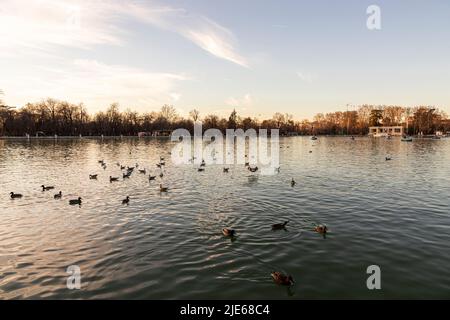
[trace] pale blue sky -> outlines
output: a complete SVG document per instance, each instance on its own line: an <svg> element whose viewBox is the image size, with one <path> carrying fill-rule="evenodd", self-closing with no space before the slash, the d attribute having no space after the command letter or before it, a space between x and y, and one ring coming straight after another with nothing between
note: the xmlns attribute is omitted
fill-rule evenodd
<svg viewBox="0 0 450 320"><path fill-rule="evenodd" d="M102 1L60 0L0 0L0 86L5 92L4 100L13 105L20 106L27 102L53 97L77 103L83 101L90 111L94 112L117 100L122 106L142 111L156 110L164 103L173 104L183 115L195 107L204 115L208 113L228 114L235 107L241 115L266 117L276 112L291 112L297 119L310 118L316 113L344 110L347 103L398 104L412 106L421 104L435 105L450 113L450 1L367 1L363 0L331 1L239 1L235 0L219 1L131 1L107 0ZM366 28L366 8L374 3L381 8L381 30L371 31Z"/></svg>

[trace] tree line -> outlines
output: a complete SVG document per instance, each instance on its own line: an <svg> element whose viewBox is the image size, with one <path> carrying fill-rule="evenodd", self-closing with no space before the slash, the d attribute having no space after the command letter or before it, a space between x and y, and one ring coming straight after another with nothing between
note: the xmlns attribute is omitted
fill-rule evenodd
<svg viewBox="0 0 450 320"><path fill-rule="evenodd" d="M171 131L178 128L185 128L193 132L194 121L202 121L203 129L216 128L221 130L241 128L245 130L252 128L257 129L279 129L282 135L319 135L323 134L334 135L362 135L367 134L370 126L395 126L402 125L408 128L408 134L432 134L436 131L450 131L450 121L445 113L437 108L426 106L411 107L363 105L357 107L355 111L341 111L323 114L319 113L311 120L296 121L292 115L287 113L275 113L272 118L263 120L252 117L240 117L234 109L228 117L220 117L214 114L209 114L202 116L198 110L191 110L187 118L181 117L173 106L164 104L159 111L139 113L130 109L120 112L118 104L114 103L105 110L94 114L89 114L83 104L74 104L53 99L47 99L36 103L28 103L21 108L17 109L4 105L0 99L0 135L5 136L43 135L76 136L99 136L136 135L140 132Z"/></svg>

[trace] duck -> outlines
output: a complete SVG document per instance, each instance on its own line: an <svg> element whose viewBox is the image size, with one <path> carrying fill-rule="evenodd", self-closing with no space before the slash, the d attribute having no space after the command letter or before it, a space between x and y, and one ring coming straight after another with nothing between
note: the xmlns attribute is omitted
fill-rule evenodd
<svg viewBox="0 0 450 320"><path fill-rule="evenodd" d="M130 198L129 200L129 196L126 197L126 198L122 200L122 204L129 204Z"/></svg>
<svg viewBox="0 0 450 320"><path fill-rule="evenodd" d="M229 171L229 168L223 168L223 172L226 173L230 172Z"/></svg>
<svg viewBox="0 0 450 320"><path fill-rule="evenodd" d="M160 161L159 165L160 163L160 166L165 166L165 161Z"/></svg>
<svg viewBox="0 0 450 320"><path fill-rule="evenodd" d="M257 172L258 171L258 167L251 168L253 167L248 166L248 170L251 172Z"/></svg>
<svg viewBox="0 0 450 320"><path fill-rule="evenodd" d="M108 165L104 164L102 166L105 171L107 167L107 166Z"/></svg>
<svg viewBox="0 0 450 320"><path fill-rule="evenodd" d="M43 191L46 191L54 189L54 186L49 186L41 185Z"/></svg>
<svg viewBox="0 0 450 320"><path fill-rule="evenodd" d="M160 161L164 161L166 159L164 157L160 157ZM169 152L169 154L170 154L170 153Z"/></svg>
<svg viewBox="0 0 450 320"><path fill-rule="evenodd" d="M204 161L203 159L200 165L200 167L205 167L206 165L205 159Z"/></svg>
<svg viewBox="0 0 450 320"><path fill-rule="evenodd" d="M145 169L140 169L139 172L140 173L145 175L146 173L146 169L144 168Z"/></svg>
<svg viewBox="0 0 450 320"><path fill-rule="evenodd" d="M123 170L127 167L121 165L120 168L122 170Z"/></svg>
<svg viewBox="0 0 450 320"><path fill-rule="evenodd" d="M149 181L157 179L156 178L156 176L153 176L149 175Z"/></svg>
<svg viewBox="0 0 450 320"><path fill-rule="evenodd" d="M60 192L54 195L54 199L61 199L62 197L62 193L63 192L59 191Z"/></svg>
<svg viewBox="0 0 450 320"><path fill-rule="evenodd" d="M236 231L234 229L224 228L222 230L223 235L228 237L232 237L235 236Z"/></svg>
<svg viewBox="0 0 450 320"><path fill-rule="evenodd" d="M159 168L161 168L162 165L159 163L155 165Z"/></svg>
<svg viewBox="0 0 450 320"><path fill-rule="evenodd" d="M293 188L296 184L296 182L293 177L291 181L291 185Z"/></svg>
<svg viewBox="0 0 450 320"><path fill-rule="evenodd" d="M161 172L159 176L161 179L164 175L163 172Z"/></svg>
<svg viewBox="0 0 450 320"><path fill-rule="evenodd" d="M14 193L15 192L10 192L10 197L13 199L18 198L22 198L22 194Z"/></svg>
<svg viewBox="0 0 450 320"><path fill-rule="evenodd" d="M98 163L103 164L104 164L104 160L98 160Z"/></svg>
<svg viewBox="0 0 450 320"><path fill-rule="evenodd" d="M69 200L69 204L72 205L81 205L82 201L82 198L80 197L77 198L79 199L75 199Z"/></svg>
<svg viewBox="0 0 450 320"><path fill-rule="evenodd" d="M110 182L114 182L119 180L119 178L118 177L114 177L110 176Z"/></svg>
<svg viewBox="0 0 450 320"><path fill-rule="evenodd" d="M323 225L319 225L314 228L314 231L318 233L326 235L324 234L326 234L328 230L327 226Z"/></svg>
<svg viewBox="0 0 450 320"><path fill-rule="evenodd" d="M97 179L98 175L96 174L91 174L89 175L89 179L93 180L91 179Z"/></svg>
<svg viewBox="0 0 450 320"><path fill-rule="evenodd" d="M123 179L126 179L130 177L131 173L129 171L128 173L124 174L126 173L123 174Z"/></svg>
<svg viewBox="0 0 450 320"><path fill-rule="evenodd" d="M127 171L129 172L133 172L134 171L134 167L127 167Z"/></svg>
<svg viewBox="0 0 450 320"><path fill-rule="evenodd" d="M167 192L168 191L168 187L163 187L162 183L161 185L160 183L160 192Z"/></svg>
<svg viewBox="0 0 450 320"><path fill-rule="evenodd" d="M205 168L198 168L198 172L204 172L205 170Z"/></svg>
<svg viewBox="0 0 450 320"><path fill-rule="evenodd" d="M285 229L287 224L290 222L288 221L283 222L285 223L281 223L272 225L272 230L280 230Z"/></svg>
<svg viewBox="0 0 450 320"><path fill-rule="evenodd" d="M273 277L274 282L280 285L290 286L294 284L294 281L292 276L290 275L286 275L281 272L280 272L275 271L271 273L272 279Z"/></svg>
<svg viewBox="0 0 450 320"><path fill-rule="evenodd" d="M245 166L248 167L249 167L249 162L245 162Z"/></svg>
<svg viewBox="0 0 450 320"><path fill-rule="evenodd" d="M388 156L384 158L386 159L384 160L388 161L392 160L392 157Z"/></svg>

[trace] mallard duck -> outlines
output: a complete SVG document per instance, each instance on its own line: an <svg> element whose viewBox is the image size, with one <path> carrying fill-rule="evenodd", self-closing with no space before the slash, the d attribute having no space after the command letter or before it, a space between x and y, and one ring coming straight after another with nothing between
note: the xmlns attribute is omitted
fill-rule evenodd
<svg viewBox="0 0 450 320"><path fill-rule="evenodd" d="M62 197L62 193L63 192L59 191L60 192L54 195L54 199L61 199Z"/></svg>
<svg viewBox="0 0 450 320"><path fill-rule="evenodd" d="M127 167L121 165L120 168L122 170L123 170Z"/></svg>
<svg viewBox="0 0 450 320"><path fill-rule="evenodd" d="M248 170L251 172L257 172L258 171L258 167L251 168L249 165Z"/></svg>
<svg viewBox="0 0 450 320"><path fill-rule="evenodd" d="M126 198L122 200L122 204L128 204L130 200L128 195Z"/></svg>
<svg viewBox="0 0 450 320"><path fill-rule="evenodd" d="M387 161L393 160L392 159L392 157L388 156L384 159Z"/></svg>
<svg viewBox="0 0 450 320"><path fill-rule="evenodd" d="M156 178L156 176L153 176L149 175L149 180L152 181L150 180L155 180Z"/></svg>
<svg viewBox="0 0 450 320"><path fill-rule="evenodd" d="M90 173L89 178L92 179L97 179L98 175L97 174L93 174L91 175Z"/></svg>
<svg viewBox="0 0 450 320"><path fill-rule="evenodd" d="M139 172L140 173L142 174L146 174L146 169L140 169Z"/></svg>
<svg viewBox="0 0 450 320"><path fill-rule="evenodd" d="M126 174L123 174L123 179L126 179L130 177L131 176L131 172L127 172Z"/></svg>
<svg viewBox="0 0 450 320"><path fill-rule="evenodd" d="M118 177L114 177L110 176L110 182L114 182L119 180L119 178Z"/></svg>
<svg viewBox="0 0 450 320"><path fill-rule="evenodd" d="M234 229L224 228L222 230L223 235L229 237L233 237L235 234L236 233Z"/></svg>
<svg viewBox="0 0 450 320"><path fill-rule="evenodd" d="M286 225L290 222L288 221L283 222L285 223L281 223L272 225L272 229L274 230L278 230L285 229Z"/></svg>
<svg viewBox="0 0 450 320"><path fill-rule="evenodd" d="M229 171L229 168L223 168L223 172L226 173L230 172Z"/></svg>
<svg viewBox="0 0 450 320"><path fill-rule="evenodd" d="M326 234L328 230L327 227L328 226L323 225L319 225L315 227L314 230L316 232L322 234Z"/></svg>
<svg viewBox="0 0 450 320"><path fill-rule="evenodd" d="M81 205L82 201L82 198L80 197L77 198L79 199L75 199L69 200L69 204L72 205Z"/></svg>
<svg viewBox="0 0 450 320"><path fill-rule="evenodd" d="M55 188L54 186L47 186L41 185L43 191L46 191L51 190Z"/></svg>
<svg viewBox="0 0 450 320"><path fill-rule="evenodd" d="M160 192L167 192L168 191L168 187L163 187L162 183L161 185L160 183Z"/></svg>
<svg viewBox="0 0 450 320"><path fill-rule="evenodd" d="M290 286L294 284L294 281L292 276L283 274L284 273L274 271L274 272L271 273L272 279L273 277L274 282L280 285Z"/></svg>
<svg viewBox="0 0 450 320"><path fill-rule="evenodd" d="M293 177L291 181L291 185L293 188L296 184L296 182Z"/></svg>
<svg viewBox="0 0 450 320"><path fill-rule="evenodd" d="M10 192L10 197L13 199L18 198L22 198L22 194L14 193L15 192Z"/></svg>

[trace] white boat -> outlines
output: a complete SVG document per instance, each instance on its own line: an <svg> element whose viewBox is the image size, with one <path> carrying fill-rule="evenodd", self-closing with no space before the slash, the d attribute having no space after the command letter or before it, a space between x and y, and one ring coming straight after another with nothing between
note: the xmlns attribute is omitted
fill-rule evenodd
<svg viewBox="0 0 450 320"><path fill-rule="evenodd" d="M374 136L372 137L377 137L375 138L382 137L386 137L390 136L386 133L376 133L372 135Z"/></svg>
<svg viewBox="0 0 450 320"><path fill-rule="evenodd" d="M403 136L401 139L401 141L408 142L412 142L413 140L414 139L410 136Z"/></svg>

